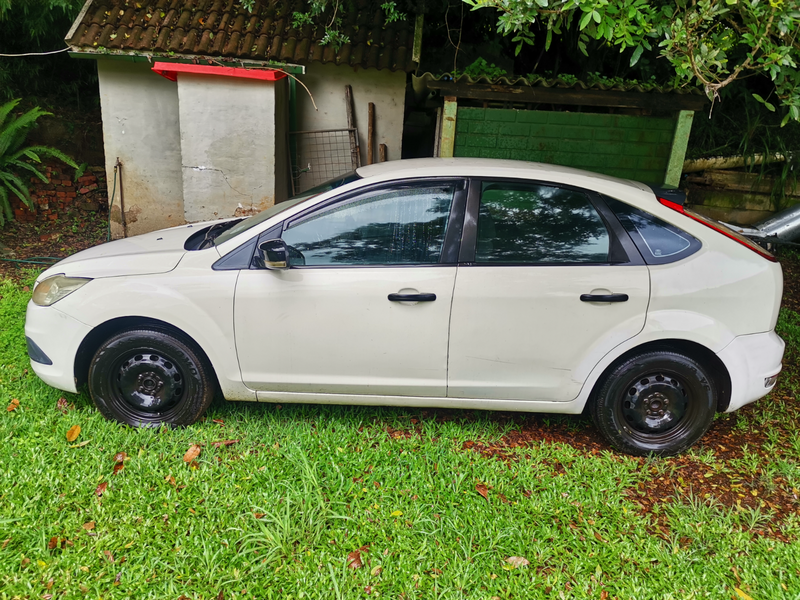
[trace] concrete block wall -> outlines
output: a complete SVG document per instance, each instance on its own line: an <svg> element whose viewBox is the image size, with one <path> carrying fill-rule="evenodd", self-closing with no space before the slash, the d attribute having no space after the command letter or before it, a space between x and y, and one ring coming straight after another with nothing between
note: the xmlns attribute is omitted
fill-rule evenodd
<svg viewBox="0 0 800 600"><path fill-rule="evenodd" d="M515 159L549 163L579 168L619 177L652 183L664 182L675 126L674 118L604 114L462 107L457 111L454 156Z"/></svg>

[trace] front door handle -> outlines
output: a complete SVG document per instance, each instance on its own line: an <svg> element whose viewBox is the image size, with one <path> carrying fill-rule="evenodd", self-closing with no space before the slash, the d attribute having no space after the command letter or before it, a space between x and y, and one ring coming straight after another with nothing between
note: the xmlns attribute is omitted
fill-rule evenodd
<svg viewBox="0 0 800 600"><path fill-rule="evenodd" d="M430 302L436 300L436 294L432 293L411 293L407 294L395 293L388 294L388 300L394 302Z"/></svg>
<svg viewBox="0 0 800 600"><path fill-rule="evenodd" d="M630 297L626 294L582 294L579 299L584 302L603 302L607 303L626 302Z"/></svg>

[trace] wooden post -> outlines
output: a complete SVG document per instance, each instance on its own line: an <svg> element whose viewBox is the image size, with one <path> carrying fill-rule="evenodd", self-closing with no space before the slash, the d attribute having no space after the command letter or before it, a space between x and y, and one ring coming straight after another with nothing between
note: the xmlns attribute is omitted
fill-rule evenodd
<svg viewBox="0 0 800 600"><path fill-rule="evenodd" d="M453 157L456 127L457 103L457 98L453 96L446 96L444 99L444 106L441 129L441 139L439 147L439 157Z"/></svg>
<svg viewBox="0 0 800 600"><path fill-rule="evenodd" d="M689 110L681 110L678 114L675 127L671 151L665 176L664 184L677 187L679 185L693 120L694 112Z"/></svg>
<svg viewBox="0 0 800 600"><path fill-rule="evenodd" d="M360 150L355 122L354 107L352 93L352 89L350 85L345 85L345 92L347 125L349 132L351 155L351 159L354 169L361 166L361 161Z"/></svg>
<svg viewBox="0 0 800 600"><path fill-rule="evenodd" d="M385 144L380 144L379 147L379 162L386 162L387 160L387 145Z"/></svg>
<svg viewBox="0 0 800 600"><path fill-rule="evenodd" d="M368 129L367 164L369 165L374 163L374 138L375 116L375 105L371 101L368 105Z"/></svg>

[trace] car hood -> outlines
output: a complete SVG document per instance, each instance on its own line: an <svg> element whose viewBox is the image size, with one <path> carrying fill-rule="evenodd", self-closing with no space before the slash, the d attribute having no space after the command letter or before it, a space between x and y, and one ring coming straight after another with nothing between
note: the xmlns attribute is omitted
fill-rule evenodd
<svg viewBox="0 0 800 600"><path fill-rule="evenodd" d="M213 221L179 226L105 243L77 253L60 261L40 275L39 280L57 274L69 276L93 278L164 273L173 270L186 252L184 245L188 237L199 230L218 221Z"/></svg>

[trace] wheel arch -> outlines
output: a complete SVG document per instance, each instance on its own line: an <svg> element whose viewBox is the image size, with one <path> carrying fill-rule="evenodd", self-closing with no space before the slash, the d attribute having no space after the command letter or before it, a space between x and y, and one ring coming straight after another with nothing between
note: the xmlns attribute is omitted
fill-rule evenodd
<svg viewBox="0 0 800 600"><path fill-rule="evenodd" d="M683 354L699 362L708 369L718 393L717 412L724 412L730 404L732 387L730 374L721 359L711 350L699 343L683 339L662 339L644 343L626 351L610 363L595 382L586 404L587 408L594 400L596 395L604 383L607 375L621 363L636 355L646 352L659 351L671 351Z"/></svg>
<svg viewBox="0 0 800 600"><path fill-rule="evenodd" d="M89 367L92 359L99 348L106 340L120 332L131 329L144 328L155 329L173 335L188 345L206 362L217 390L220 388L219 380L212 362L207 354L203 349L189 334L177 327L166 322L154 318L138 316L126 316L111 319L97 326L88 333L82 341L75 356L74 371L76 386L79 387L87 383Z"/></svg>

